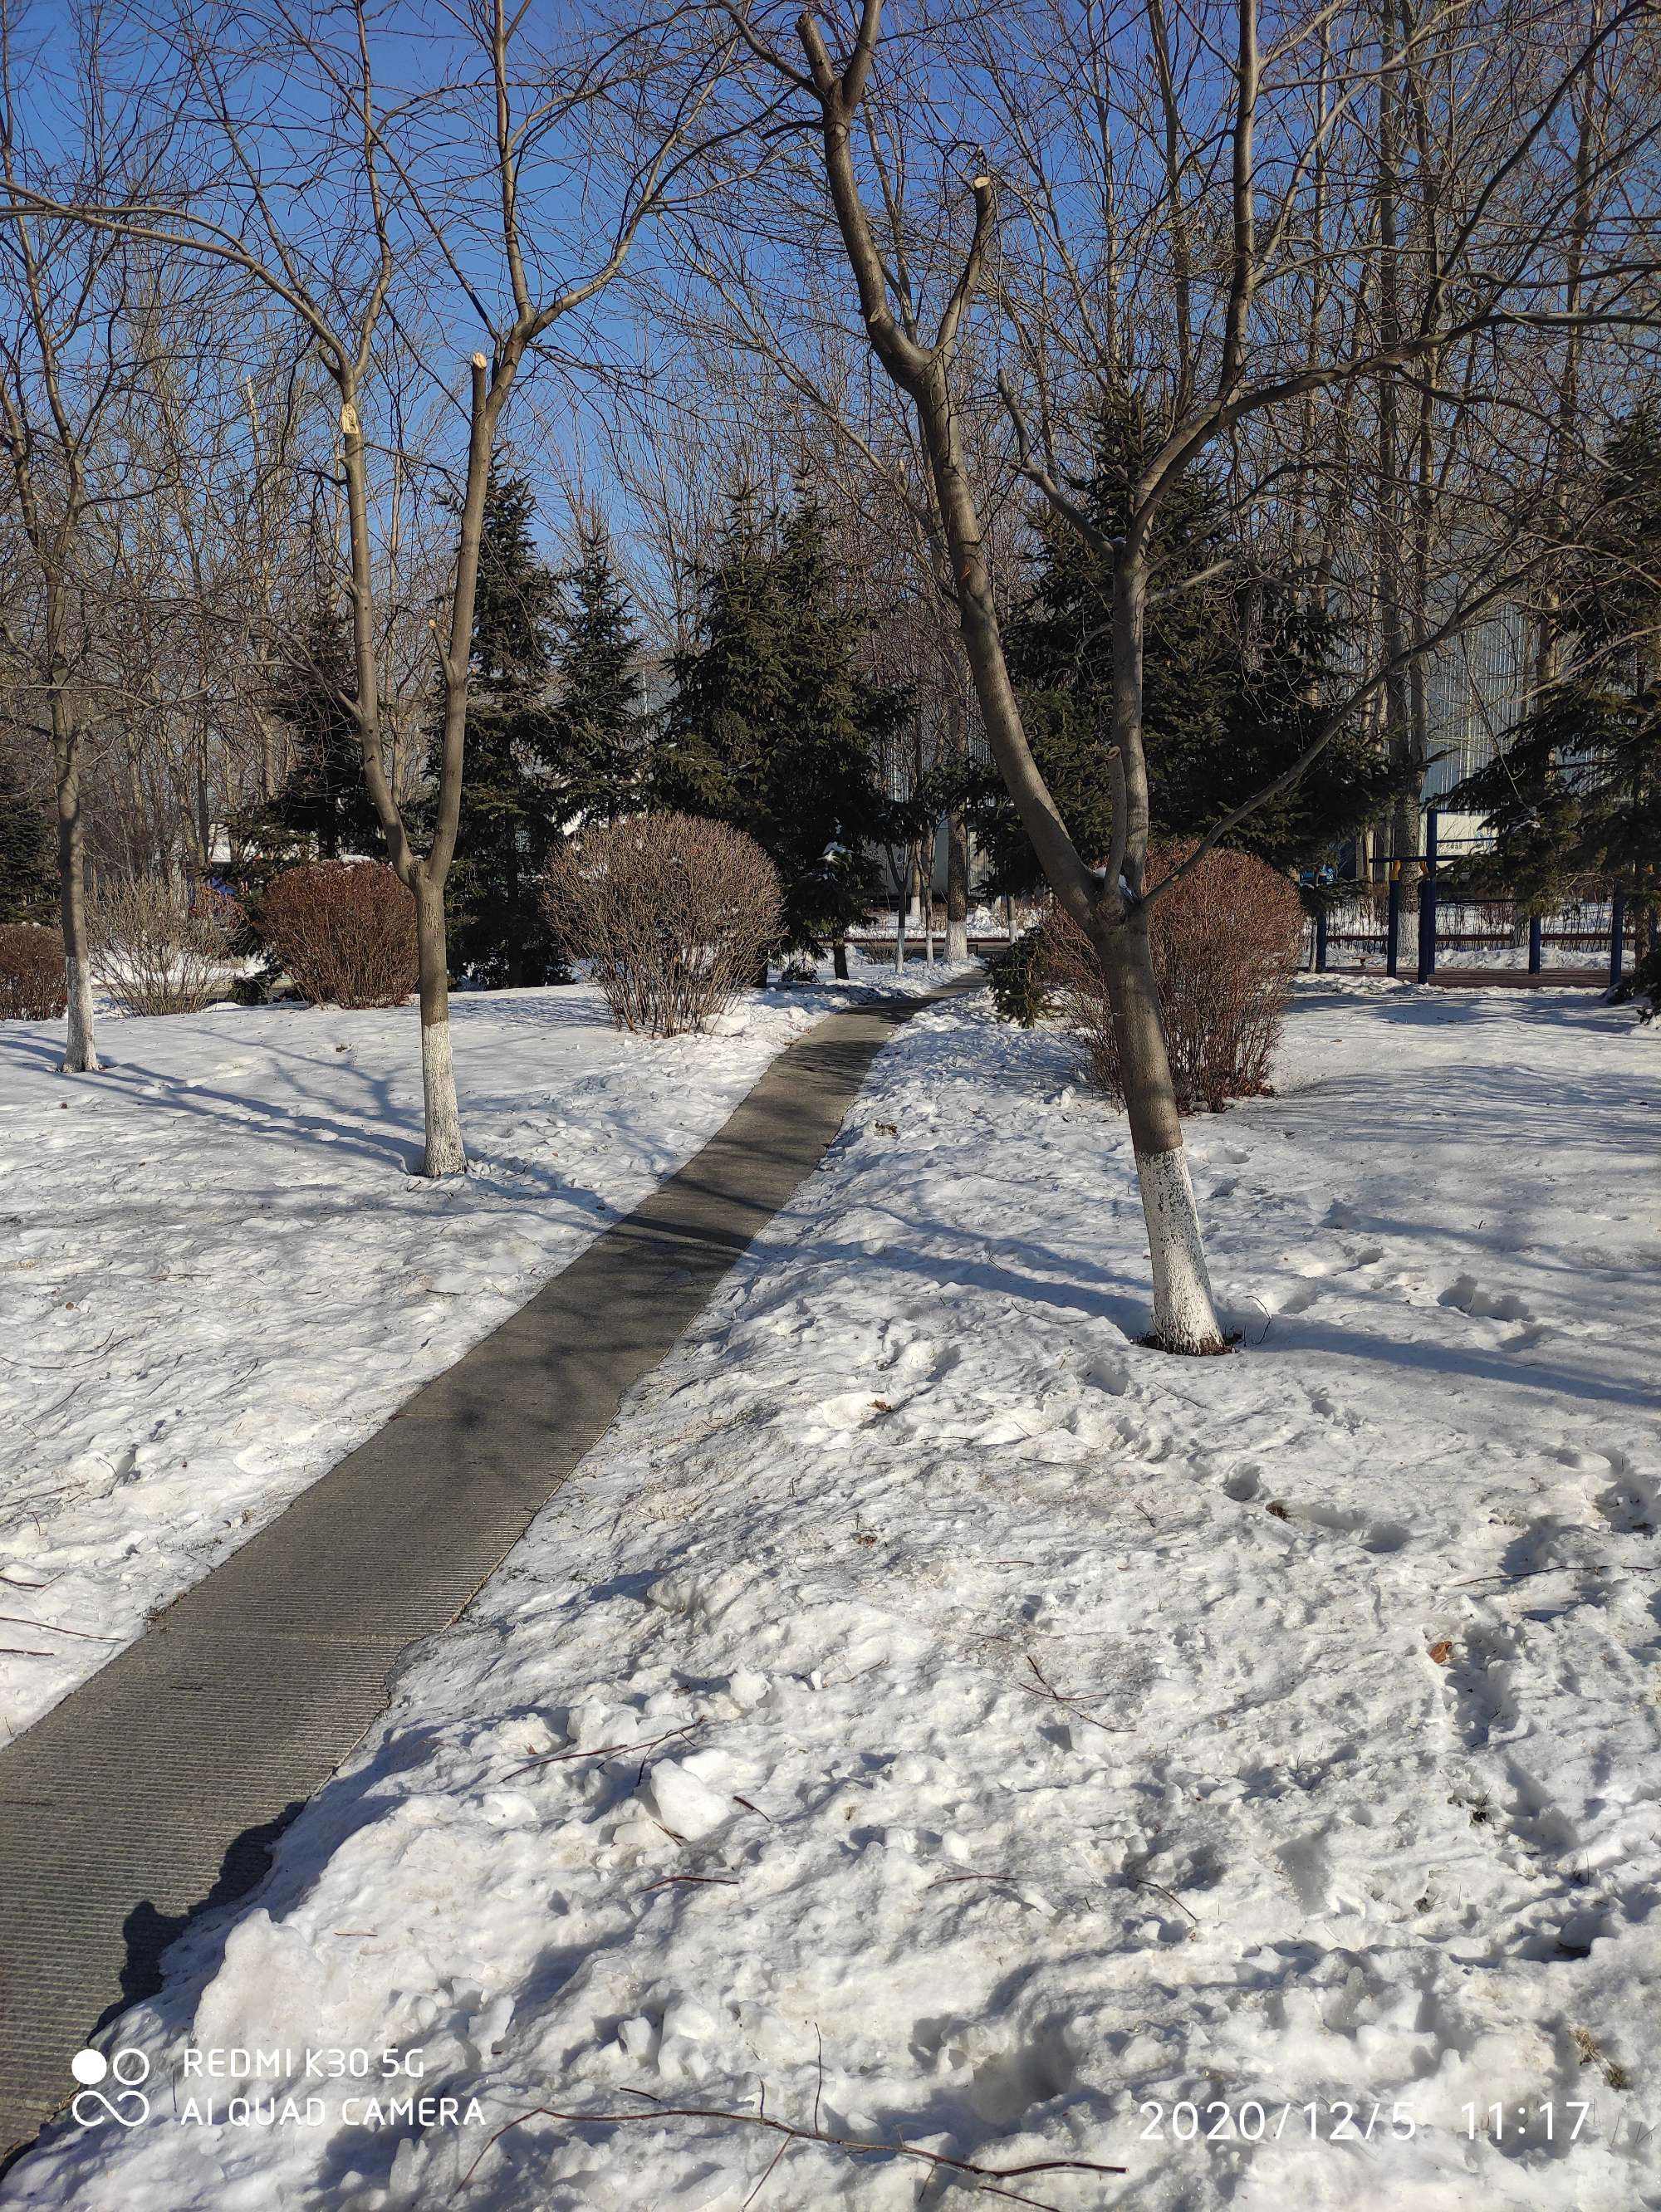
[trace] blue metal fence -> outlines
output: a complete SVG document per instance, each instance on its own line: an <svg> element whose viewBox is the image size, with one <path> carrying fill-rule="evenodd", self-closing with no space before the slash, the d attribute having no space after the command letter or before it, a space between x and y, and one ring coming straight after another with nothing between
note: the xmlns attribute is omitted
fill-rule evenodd
<svg viewBox="0 0 1661 2212"><path fill-rule="evenodd" d="M1315 907L1311 963L1317 974L1330 969L1335 949L1358 947L1364 963L1369 952L1383 949L1384 974L1396 978L1401 970L1403 929L1402 878L1404 866L1419 867L1413 959L1418 981L1427 982L1438 973L1444 948L1453 953L1514 947L1520 958L1517 966L1475 971L1543 977L1557 971L1546 966L1547 945L1585 951L1585 966L1561 971L1590 980L1596 970L1613 987L1624 975L1629 919L1627 898L1620 891L1585 902L1549 927L1538 914L1521 917L1515 899L1499 897L1447 905L1445 900L1445 864L1480 845L1471 838L1445 838L1436 806L1426 810L1422 852L1388 857L1383 927L1354 930L1335 925L1329 902L1323 898ZM1305 874L1306 888L1326 890L1335 887L1332 870ZM1475 928L1468 918L1474 907L1478 916Z"/></svg>

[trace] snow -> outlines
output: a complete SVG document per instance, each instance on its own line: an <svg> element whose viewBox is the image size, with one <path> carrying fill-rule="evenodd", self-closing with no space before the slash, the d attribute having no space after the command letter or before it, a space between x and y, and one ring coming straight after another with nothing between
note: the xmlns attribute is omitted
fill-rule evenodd
<svg viewBox="0 0 1661 2212"><path fill-rule="evenodd" d="M63 1024L0 1024L0 1736L15 1734L143 1629L147 1619L339 1459L710 1137L781 1047L824 1012L870 989L924 991L941 975L861 969L854 986L746 995L709 1036L657 1042L617 1033L593 987L456 996L452 1005L461 1103L473 1171L464 1182L422 1180L417 1012L220 1006L199 1017L100 1020L102 1075L63 1076Z"/></svg>
<svg viewBox="0 0 1661 2212"><path fill-rule="evenodd" d="M1136 1342L1147 1322L1140 1209L1122 1121L1077 1086L1065 1042L995 1024L983 999L932 1010L879 1062L824 1168L782 1214L455 1627L422 1646L383 1723L277 1847L262 1889L231 1913L204 1917L170 1954L168 1984L114 2039L140 2048L160 2088L150 2122L57 2134L0 2184L0 2203L128 2212L887 2211L968 2195L916 2159L855 2156L739 2118L764 2114L829 2134L1008 2168L1055 2159L1129 2170L1125 2180L1051 2170L1006 2185L1062 2211L1628 2212L1659 2204L1658 1522L1653 1348L1661 1321L1653 1175L1661 1053L1631 1016L1585 996L1546 998L1324 980L1299 988L1280 1072L1280 1095L1189 1126L1218 1297L1246 1340L1235 1358L1176 1362ZM315 2125L240 2124L223 2109L231 2084L182 2081L183 2051L321 2048L392 2052L452 2123L366 2113L362 2082L295 2080L320 2102ZM219 2092L212 2123L179 2124L192 2089Z"/></svg>

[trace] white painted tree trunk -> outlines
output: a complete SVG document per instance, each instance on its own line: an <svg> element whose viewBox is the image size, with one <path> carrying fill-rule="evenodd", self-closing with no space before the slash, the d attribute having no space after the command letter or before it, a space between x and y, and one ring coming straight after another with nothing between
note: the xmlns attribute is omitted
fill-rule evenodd
<svg viewBox="0 0 1661 2212"><path fill-rule="evenodd" d="M897 902L896 915L896 936L894 962L897 972L903 972L905 962L907 937L907 897L903 896Z"/></svg>
<svg viewBox="0 0 1661 2212"><path fill-rule="evenodd" d="M84 957L65 960L67 1033L63 1073L98 1073L101 1068L95 1045L92 989L89 966Z"/></svg>
<svg viewBox="0 0 1661 2212"><path fill-rule="evenodd" d="M422 1024L422 1054L425 1127L424 1176L433 1179L465 1172L466 1160L455 1085L448 1014L442 1020Z"/></svg>
<svg viewBox="0 0 1661 2212"><path fill-rule="evenodd" d="M946 958L949 963L960 964L966 963L970 957L968 925L966 921L948 921L946 934Z"/></svg>
<svg viewBox="0 0 1661 2212"><path fill-rule="evenodd" d="M1197 1212L1183 1147L1137 1158L1136 1165L1148 1237L1153 1288L1154 1335L1165 1348L1187 1353L1215 1348L1222 1342L1203 1250Z"/></svg>

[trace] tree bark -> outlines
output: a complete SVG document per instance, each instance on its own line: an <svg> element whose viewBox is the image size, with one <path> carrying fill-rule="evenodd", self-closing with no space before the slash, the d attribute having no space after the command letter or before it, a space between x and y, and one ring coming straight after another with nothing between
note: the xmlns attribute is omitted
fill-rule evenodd
<svg viewBox="0 0 1661 2212"><path fill-rule="evenodd" d="M434 885L423 870L417 872L411 885L416 901L425 1139L423 1174L433 1178L465 1173L466 1161L455 1084L449 1019L447 939L442 889Z"/></svg>
<svg viewBox="0 0 1661 2212"><path fill-rule="evenodd" d="M1154 1296L1154 1336L1168 1349L1197 1353L1220 1348L1221 1343L1176 1103L1151 956L1146 910L1136 907L1119 926L1092 931L1092 940L1107 987L1148 1239Z"/></svg>
<svg viewBox="0 0 1661 2212"><path fill-rule="evenodd" d="M52 741L57 801L61 926L65 963L67 1032L63 1069L64 1073L95 1073L101 1068L96 1048L85 902L84 829L81 804L79 732L71 726L60 690L52 699Z"/></svg>
<svg viewBox="0 0 1661 2212"><path fill-rule="evenodd" d="M954 806L947 814L946 958L950 963L962 964L969 960L968 905L968 836L962 808Z"/></svg>
<svg viewBox="0 0 1661 2212"><path fill-rule="evenodd" d="M1379 371L1378 385L1378 507L1376 553L1381 659L1393 669L1384 688L1385 744L1390 763L1405 773L1418 763L1406 670L1399 665L1407 643L1400 562L1404 529L1399 424L1399 378L1395 364L1387 362ZM1395 36L1393 0L1382 0L1379 32L1378 161L1376 197L1378 235L1379 343L1385 349L1398 343L1402 336L1398 165L1400 161L1398 89L1391 72ZM1415 877L1421 832L1421 787L1396 797L1390 823L1391 853L1408 865L1405 872Z"/></svg>

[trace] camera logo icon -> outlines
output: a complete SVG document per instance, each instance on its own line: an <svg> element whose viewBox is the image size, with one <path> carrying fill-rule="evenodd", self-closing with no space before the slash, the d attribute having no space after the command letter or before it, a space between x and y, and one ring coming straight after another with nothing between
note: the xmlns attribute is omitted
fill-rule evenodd
<svg viewBox="0 0 1661 2212"><path fill-rule="evenodd" d="M94 2128L111 2119L125 2128L136 2127L149 2117L149 2100L138 2086L147 2080L151 2068L147 2055L138 2049L122 2047L108 2057L94 2049L85 2048L76 2053L70 2063L71 2074L82 2087L72 2101L71 2112L76 2124ZM107 2095L100 2085L111 2080L117 2087Z"/></svg>

